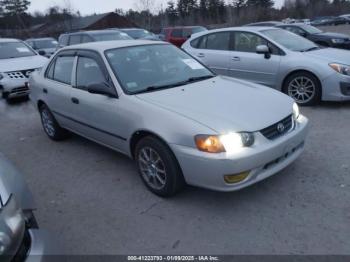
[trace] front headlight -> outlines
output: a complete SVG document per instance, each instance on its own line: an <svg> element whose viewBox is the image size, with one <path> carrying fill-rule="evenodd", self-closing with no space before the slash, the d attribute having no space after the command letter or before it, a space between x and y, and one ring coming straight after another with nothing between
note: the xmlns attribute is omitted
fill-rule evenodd
<svg viewBox="0 0 350 262"><path fill-rule="evenodd" d="M331 39L332 43L335 44L341 44L345 42L347 40L343 39L339 38L340 39Z"/></svg>
<svg viewBox="0 0 350 262"><path fill-rule="evenodd" d="M244 147L248 147L254 145L254 135L250 133L236 133L232 132L224 135L219 136L215 135L198 135L195 137L195 141L197 148L201 151L211 153L220 153L224 152L231 153L236 152Z"/></svg>
<svg viewBox="0 0 350 262"><path fill-rule="evenodd" d="M293 116L294 120L297 120L299 118L300 114L299 106L295 103L293 105Z"/></svg>
<svg viewBox="0 0 350 262"><path fill-rule="evenodd" d="M330 67L337 72L341 74L350 76L350 67L349 65L345 65L336 63L333 63L329 64Z"/></svg>

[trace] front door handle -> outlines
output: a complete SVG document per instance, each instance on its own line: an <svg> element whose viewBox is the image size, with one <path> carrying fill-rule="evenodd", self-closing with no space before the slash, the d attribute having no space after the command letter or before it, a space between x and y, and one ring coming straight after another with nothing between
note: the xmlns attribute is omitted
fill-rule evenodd
<svg viewBox="0 0 350 262"><path fill-rule="evenodd" d="M234 61L240 61L241 60L240 57L236 56L231 59Z"/></svg>
<svg viewBox="0 0 350 262"><path fill-rule="evenodd" d="M79 104L79 100L77 98L73 97L74 98L71 98L72 103L77 104Z"/></svg>
<svg viewBox="0 0 350 262"><path fill-rule="evenodd" d="M201 53L200 53L196 56L200 58L206 57L205 56L205 54Z"/></svg>
<svg viewBox="0 0 350 262"><path fill-rule="evenodd" d="M43 93L47 94L48 92L49 91L45 88L43 88Z"/></svg>

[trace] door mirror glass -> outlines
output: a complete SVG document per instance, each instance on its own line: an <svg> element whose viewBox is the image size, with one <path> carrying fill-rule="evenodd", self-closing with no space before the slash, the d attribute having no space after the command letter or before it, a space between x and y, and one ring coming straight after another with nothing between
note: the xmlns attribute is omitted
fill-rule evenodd
<svg viewBox="0 0 350 262"><path fill-rule="evenodd" d="M106 83L99 83L95 84L92 84L88 86L87 87L87 91L90 93L94 94L98 94L107 96L116 98L117 96L115 90L110 86Z"/></svg>

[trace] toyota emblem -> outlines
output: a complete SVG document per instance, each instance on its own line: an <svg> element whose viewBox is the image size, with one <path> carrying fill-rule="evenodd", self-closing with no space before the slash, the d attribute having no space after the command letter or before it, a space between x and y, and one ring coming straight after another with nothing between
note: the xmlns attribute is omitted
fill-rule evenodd
<svg viewBox="0 0 350 262"><path fill-rule="evenodd" d="M279 123L277 126L277 129L279 133L283 133L285 130L285 125L283 123Z"/></svg>

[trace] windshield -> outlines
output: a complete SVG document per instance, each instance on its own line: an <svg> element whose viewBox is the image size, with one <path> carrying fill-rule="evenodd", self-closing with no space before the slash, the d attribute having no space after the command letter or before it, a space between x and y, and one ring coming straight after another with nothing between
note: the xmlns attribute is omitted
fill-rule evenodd
<svg viewBox="0 0 350 262"><path fill-rule="evenodd" d="M39 40L33 41L35 44L35 48L38 49L39 49L56 48L58 44L58 42L56 40L52 39L53 40L47 39L49 40Z"/></svg>
<svg viewBox="0 0 350 262"><path fill-rule="evenodd" d="M303 25L300 27L310 34L318 34L323 32L317 28L313 26L307 25Z"/></svg>
<svg viewBox="0 0 350 262"><path fill-rule="evenodd" d="M146 30L126 30L125 33L126 33L130 36L135 39L138 39L143 38L148 36L152 36L152 34Z"/></svg>
<svg viewBox="0 0 350 262"><path fill-rule="evenodd" d="M172 45L147 45L143 46L138 46L114 49L106 51L106 56L115 74L119 80L124 90L128 94L135 94L150 91L155 91L166 88L170 88L209 78L214 77L214 74L196 60L178 48Z"/></svg>
<svg viewBox="0 0 350 262"><path fill-rule="evenodd" d="M0 44L0 59L18 58L21 57L35 56L37 54L31 50L28 46L23 43L19 42L3 42L1 43Z"/></svg>
<svg viewBox="0 0 350 262"><path fill-rule="evenodd" d="M127 35L128 34L121 32L117 32L118 31L114 32L108 33L103 33L93 34L93 38L97 41L106 41L123 40L131 40L132 38Z"/></svg>
<svg viewBox="0 0 350 262"><path fill-rule="evenodd" d="M268 30L261 31L261 32L272 40L292 51L300 51L298 52L309 51L314 49L318 49L318 46L312 42L300 36L285 30L274 29L270 29Z"/></svg>

